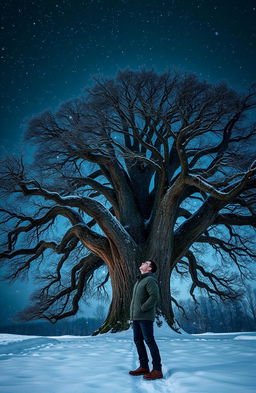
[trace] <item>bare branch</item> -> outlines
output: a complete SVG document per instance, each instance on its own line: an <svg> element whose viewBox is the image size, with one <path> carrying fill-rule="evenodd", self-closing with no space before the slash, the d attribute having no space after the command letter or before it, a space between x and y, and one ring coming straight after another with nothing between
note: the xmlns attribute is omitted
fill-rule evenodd
<svg viewBox="0 0 256 393"><path fill-rule="evenodd" d="M193 283L190 292L192 296L196 287L202 288L206 290L210 294L216 295L223 299L236 299L238 296L237 290L236 290L229 285L234 282L234 278L220 277L214 274L215 273L206 272L203 267L198 264L194 255L191 251L188 251L187 256L189 263L189 270ZM209 280L212 286L209 285L205 282L199 279L198 271L206 278Z"/></svg>
<svg viewBox="0 0 256 393"><path fill-rule="evenodd" d="M79 302L93 274L104 263L98 258L93 255L89 255L83 259L75 266L71 269L71 280L70 285L65 288L58 291L58 288L52 287L56 283L54 279L51 284L34 293L32 300L37 303L34 305L29 307L18 313L16 318L19 320L25 321L37 319L46 319L53 323L66 317L74 315L77 313L79 306ZM51 295L49 292L50 286L52 289Z"/></svg>
<svg viewBox="0 0 256 393"><path fill-rule="evenodd" d="M192 185L196 187L200 190L210 194L211 195L218 199L225 200L230 200L238 195L243 190L246 185L250 180L256 173L256 169L254 164L252 164L252 168L247 171L249 172L244 173L242 178L241 181L237 182L232 185L232 188L230 186L228 187L232 189L225 193L225 189L222 191L220 191L215 188L209 183L206 180L199 176L186 175L185 180L186 184Z"/></svg>

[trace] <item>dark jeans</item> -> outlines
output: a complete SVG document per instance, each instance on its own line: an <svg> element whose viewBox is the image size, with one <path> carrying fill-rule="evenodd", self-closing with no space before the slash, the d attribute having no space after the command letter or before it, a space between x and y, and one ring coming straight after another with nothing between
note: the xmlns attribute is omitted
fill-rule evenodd
<svg viewBox="0 0 256 393"><path fill-rule="evenodd" d="M136 345L138 354L139 356L140 366L144 368L148 368L148 362L149 362L146 349L144 342L145 341L150 351L152 359L153 369L161 371L161 360L159 350L154 338L153 331L153 321L145 320L133 320L133 327L134 341Z"/></svg>

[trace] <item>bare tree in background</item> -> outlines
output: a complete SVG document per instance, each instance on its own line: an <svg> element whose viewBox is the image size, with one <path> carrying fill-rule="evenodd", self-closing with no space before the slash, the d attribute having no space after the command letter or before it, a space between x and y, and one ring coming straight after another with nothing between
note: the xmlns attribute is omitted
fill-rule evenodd
<svg viewBox="0 0 256 393"><path fill-rule="evenodd" d="M98 304L95 310L94 314L94 318L98 321L104 321L104 320L106 316L106 308L103 303L99 303L101 304Z"/></svg>
<svg viewBox="0 0 256 393"><path fill-rule="evenodd" d="M247 285L246 288L244 295L245 305L249 313L249 314L256 323L256 290L255 286L253 289L252 285Z"/></svg>
<svg viewBox="0 0 256 393"><path fill-rule="evenodd" d="M189 277L191 281L190 295L196 300L197 288L203 289L212 297L235 300L240 294L244 279L251 276L250 266L255 260L255 222L256 190L255 177L256 169L255 158L256 128L253 119L256 100L255 85L245 94L238 93L223 84L213 85L198 80L196 75L170 72L159 75L152 71L125 71L118 73L114 79L97 78L93 87L86 90L84 95L63 104L56 112L47 111L29 121L25 139L30 145L33 162L28 164L28 158L10 157L1 161L1 194L9 201L2 204L2 235L1 258L11 280L21 277L28 272L42 284L32 299L34 303L20 314L20 318L27 320L44 318L54 322L78 312L80 299L92 296L95 286L102 289L110 279L112 290L112 301L105 321L97 332L118 331L128 328L129 310L132 289L141 261L153 258L159 266L157 274L161 293L160 310L169 325L177 330L172 304L180 305L170 286L170 279L174 273Z"/></svg>

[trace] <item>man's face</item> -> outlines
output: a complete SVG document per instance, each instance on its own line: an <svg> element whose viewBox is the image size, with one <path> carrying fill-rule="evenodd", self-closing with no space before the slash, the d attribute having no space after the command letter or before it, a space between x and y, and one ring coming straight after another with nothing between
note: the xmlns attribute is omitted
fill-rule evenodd
<svg viewBox="0 0 256 393"><path fill-rule="evenodd" d="M150 261L146 261L142 263L139 269L142 274L146 273L151 271L151 263Z"/></svg>

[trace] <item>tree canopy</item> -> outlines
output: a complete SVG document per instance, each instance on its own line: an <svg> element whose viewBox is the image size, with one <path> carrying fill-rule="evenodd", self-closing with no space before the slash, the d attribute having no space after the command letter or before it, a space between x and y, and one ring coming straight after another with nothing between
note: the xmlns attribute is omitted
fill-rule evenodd
<svg viewBox="0 0 256 393"><path fill-rule="evenodd" d="M195 301L197 289L204 290L209 296L224 299L235 299L241 292L243 280L252 277L252 264L255 260L255 188L256 163L255 159L256 125L254 121L256 97L254 84L246 93L238 93L223 83L214 85L200 80L194 74L170 71L160 74L142 69L138 71L127 70L118 72L114 79L96 78L92 87L85 89L84 94L63 104L55 111L48 110L29 120L24 141L31 147L31 160L18 154L3 158L0 166L1 216L2 239L0 259L8 271L7 279L16 279L31 271L34 278L41 282L41 288L33 294L33 304L21 313L19 317L27 320L44 318L54 322L76 313L81 299L91 296L95 288L102 289L110 278L112 289L112 302L106 319L99 332L123 330L128 327L131 292L141 260L154 259L159 267L157 273L161 296L159 311L173 328L175 320L172 304L181 307L170 286L172 274L190 278L190 294Z"/></svg>

